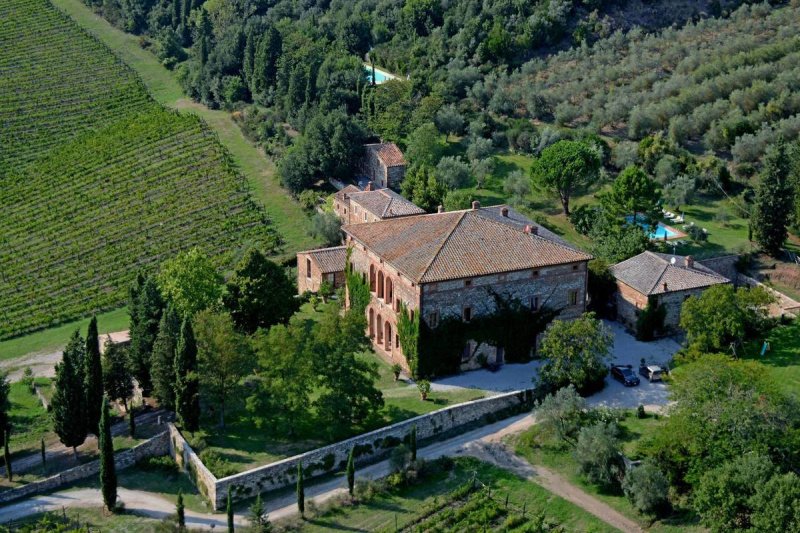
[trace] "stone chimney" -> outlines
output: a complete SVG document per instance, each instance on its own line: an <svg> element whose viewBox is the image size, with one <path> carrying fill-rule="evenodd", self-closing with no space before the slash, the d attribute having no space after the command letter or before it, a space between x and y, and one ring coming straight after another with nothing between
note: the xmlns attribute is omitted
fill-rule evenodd
<svg viewBox="0 0 800 533"><path fill-rule="evenodd" d="M527 234L537 235L538 233L538 227L529 225L526 225L523 231Z"/></svg>
<svg viewBox="0 0 800 533"><path fill-rule="evenodd" d="M504 217L508 217L509 213L509 208L504 206L504 207L501 208L501 215Z"/></svg>
<svg viewBox="0 0 800 533"><path fill-rule="evenodd" d="M686 256L685 260L685 264L686 268L692 269L694 266L694 260L692 256Z"/></svg>
<svg viewBox="0 0 800 533"><path fill-rule="evenodd" d="M364 190L367 191L371 191L375 190L373 182L370 179L367 184Z"/></svg>
<svg viewBox="0 0 800 533"><path fill-rule="evenodd" d="M663 288L664 292L668 292L668 286L667 282L664 282L663 284Z"/></svg>
<svg viewBox="0 0 800 533"><path fill-rule="evenodd" d="M480 202L476 200L474 201L472 201L472 209L475 210L479 209L480 207Z"/></svg>
<svg viewBox="0 0 800 533"><path fill-rule="evenodd" d="M437 209L437 213L444 213L445 211L443 205L439 205Z"/></svg>

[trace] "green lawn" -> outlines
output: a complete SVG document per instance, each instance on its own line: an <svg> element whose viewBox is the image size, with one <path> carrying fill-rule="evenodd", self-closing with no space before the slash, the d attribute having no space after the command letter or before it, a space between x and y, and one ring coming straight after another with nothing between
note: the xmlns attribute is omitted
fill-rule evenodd
<svg viewBox="0 0 800 533"><path fill-rule="evenodd" d="M570 448L560 442L554 441L553 437L541 434L541 426L534 426L515 439L516 451L535 465L542 465L562 475L571 483L581 488L630 518L637 521L649 531L664 533L681 532L698 532L706 530L697 525L695 517L678 514L652 523L637 512L621 492L608 492L588 482L579 474L578 466L573 457ZM664 421L651 415L644 419L637 419L632 410L621 423L623 447L625 454L634 459L641 458L638 448L640 441L652 434Z"/></svg>
<svg viewBox="0 0 800 533"><path fill-rule="evenodd" d="M52 425L50 417L35 394L31 393L22 382L11 383L11 391L9 396L10 406L9 412L12 429L10 447L12 454L23 454L39 451L41 438L45 438L46 442L51 442L56 438L52 432Z"/></svg>
<svg viewBox="0 0 800 533"><path fill-rule="evenodd" d="M80 329L82 336L85 336L90 318L80 320L44 330L20 337L14 338L0 342L0 360L13 359L27 354L57 351L65 346L71 335L76 329ZM129 319L126 307L97 315L99 334L119 331L128 329Z"/></svg>
<svg viewBox="0 0 800 533"><path fill-rule="evenodd" d="M760 340L747 345L743 357L763 363L768 369L778 384L788 393L800 397L800 320L795 320L792 324L785 326L779 326L770 331L767 337L771 348L763 358L760 354L762 344Z"/></svg>
<svg viewBox="0 0 800 533"><path fill-rule="evenodd" d="M423 508L446 497L450 492L470 479L474 473L481 482L491 487L493 496L504 504L507 494L511 506L526 507L526 516L543 511L548 519L556 521L567 531L596 532L617 531L585 511L553 494L534 483L522 479L513 474L471 458L457 458L453 470L435 474L416 485L382 494L361 504L353 505L336 505L302 523L300 531L309 532L340 530L369 532L376 531L395 531L395 524L401 528L416 519Z"/></svg>
<svg viewBox="0 0 800 533"><path fill-rule="evenodd" d="M281 255L282 259L291 259L297 251L315 247L319 242L308 235L309 218L299 205L280 185L276 175L274 163L259 149L247 140L228 112L210 109L187 99L173 73L165 68L154 55L139 46L139 37L124 32L114 27L101 17L95 14L80 0L52 0L54 5L66 13L82 27L101 41L126 63L137 72L154 98L163 105L176 109L187 110L200 116L217 134L221 143L226 147L249 182L253 196L264 206L276 229L286 243Z"/></svg>
<svg viewBox="0 0 800 533"><path fill-rule="evenodd" d="M54 524L62 524L69 527L69 531L84 531L78 528L86 528L85 531L99 531L115 533L152 533L155 529L157 522L151 519L126 513L107 514L99 507L91 508L71 508L55 513L36 513L13 525L19 527L36 523L46 518L52 529L39 529L35 531L59 531Z"/></svg>

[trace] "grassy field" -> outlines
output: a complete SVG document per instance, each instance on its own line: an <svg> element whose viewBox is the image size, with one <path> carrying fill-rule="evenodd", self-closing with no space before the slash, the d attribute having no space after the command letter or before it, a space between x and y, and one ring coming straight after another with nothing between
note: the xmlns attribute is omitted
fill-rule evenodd
<svg viewBox="0 0 800 533"><path fill-rule="evenodd" d="M471 458L457 458L451 471L434 474L417 485L387 492L363 503L355 505L338 505L317 515L302 523L300 530L304 532L317 532L339 530L371 532L378 531L396 531L395 526L401 529L407 524L418 521L424 508L446 501L449 493L475 476L481 482L489 486L495 499L503 505L507 494L510 504L519 508L525 505L527 518L535 513L544 512L547 520L554 521L563 526L565 531L598 532L616 531L590 514L533 483L524 480L508 472ZM453 503L448 509L458 509L458 503ZM453 529L434 529L438 531L457 531ZM467 528L468 532L482 530Z"/></svg>
<svg viewBox="0 0 800 533"><path fill-rule="evenodd" d="M777 383L788 393L800 397L800 320L795 320L791 325L775 327L768 335L766 340L770 343L770 349L764 357L759 356L762 345L760 341L749 344L746 348L744 358L761 362L767 367Z"/></svg>
<svg viewBox="0 0 800 533"><path fill-rule="evenodd" d="M83 336L90 320L86 318L36 332L25 336L14 338L0 342L0 360L14 359L31 353L47 353L62 349L75 329L80 329ZM123 307L106 313L97 314L99 334L103 334L120 331L127 330L129 325L128 309Z"/></svg>
<svg viewBox="0 0 800 533"><path fill-rule="evenodd" d="M106 514L98 507L91 508L71 508L55 513L36 513L19 522L10 525L13 532L16 528L29 527L33 524L42 522L42 528L35 531L59 531L56 527L67 527L69 531L95 531L127 533L152 533L157 522L151 519L126 513ZM45 520L51 529L44 529Z"/></svg>
<svg viewBox="0 0 800 533"><path fill-rule="evenodd" d="M188 111L198 115L214 130L219 140L229 151L238 167L247 179L253 195L265 208L275 228L286 243L281 258L290 259L298 251L315 247L320 243L308 235L309 219L298 203L292 199L280 185L275 173L275 165L266 155L246 139L227 111L209 109L186 98L173 73L166 69L153 54L139 46L138 37L124 32L114 27L101 17L96 15L81 0L52 0L53 4L66 13L82 27L101 41L128 65L136 71L153 97L160 103L171 108Z"/></svg>
<svg viewBox="0 0 800 533"><path fill-rule="evenodd" d="M23 382L11 383L11 391L9 397L10 407L9 412L12 429L10 448L12 454L31 453L39 450L41 438L45 438L46 442L51 442L56 439L52 431L52 425L49 414L45 410L37 396L31 392Z"/></svg>
<svg viewBox="0 0 800 533"><path fill-rule="evenodd" d="M607 492L588 482L579 474L578 466L573 457L570 449L563 444L555 441L549 436L541 435L541 426L534 426L516 438L515 443L517 453L529 460L533 465L539 464L561 474L570 482L596 497L630 518L638 522L649 531L663 533L705 531L696 524L695 518L678 514L652 523L637 512L621 492ZM640 442L655 431L664 421L651 415L644 419L638 419L632 411L620 424L622 432L621 437L625 454L634 459L640 458L638 447Z"/></svg>

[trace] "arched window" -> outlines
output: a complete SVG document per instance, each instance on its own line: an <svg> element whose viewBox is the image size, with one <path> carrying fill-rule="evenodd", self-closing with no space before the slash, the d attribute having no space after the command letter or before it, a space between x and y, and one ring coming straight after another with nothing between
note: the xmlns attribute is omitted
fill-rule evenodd
<svg viewBox="0 0 800 533"><path fill-rule="evenodd" d="M376 273L374 265L370 265L369 276L369 283L370 291L374 293L376 290Z"/></svg>
<svg viewBox="0 0 800 533"><path fill-rule="evenodd" d="M377 344L380 344L379 345L383 343L383 328L381 328L382 318L380 314L378 314L377 317L376 321L377 325Z"/></svg>
<svg viewBox="0 0 800 533"><path fill-rule="evenodd" d="M374 310L370 308L369 311L369 337L374 339L375 335L375 321Z"/></svg>
<svg viewBox="0 0 800 533"><path fill-rule="evenodd" d="M393 301L393 283L390 277L386 275L385 282L385 300L391 304Z"/></svg>
<svg viewBox="0 0 800 533"><path fill-rule="evenodd" d="M383 300L385 292L384 279L384 275L382 271L378 271L377 282L377 297Z"/></svg>
<svg viewBox="0 0 800 533"><path fill-rule="evenodd" d="M392 331L392 326L387 320L385 323L385 349L390 352L392 351L392 338L393 340Z"/></svg>

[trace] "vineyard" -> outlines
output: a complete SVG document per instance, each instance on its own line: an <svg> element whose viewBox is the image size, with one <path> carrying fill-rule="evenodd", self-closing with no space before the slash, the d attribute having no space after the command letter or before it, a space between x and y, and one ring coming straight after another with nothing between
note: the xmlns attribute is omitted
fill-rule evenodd
<svg viewBox="0 0 800 533"><path fill-rule="evenodd" d="M123 304L128 286L138 269L151 267L181 250L197 246L213 257L221 268L229 267L249 244L270 250L278 241L263 211L252 202L246 184L215 137L198 117L164 110L151 100L135 75L100 44L82 32L44 0L8 0L0 4L0 140L3 147L0 168L0 340Z"/></svg>
<svg viewBox="0 0 800 533"><path fill-rule="evenodd" d="M560 124L570 126L589 126L609 132L620 131L635 140L658 131L668 132L672 140L687 147L697 143L709 151L731 153L737 163L758 161L767 146L779 137L790 140L800 136L800 38L797 33L800 6L772 7L767 4L744 5L728 17L705 19L680 29L668 29L650 36L636 29L626 34L617 33L588 47L573 48L549 59L532 61L510 77L505 87L508 97L530 117L551 118Z"/></svg>

